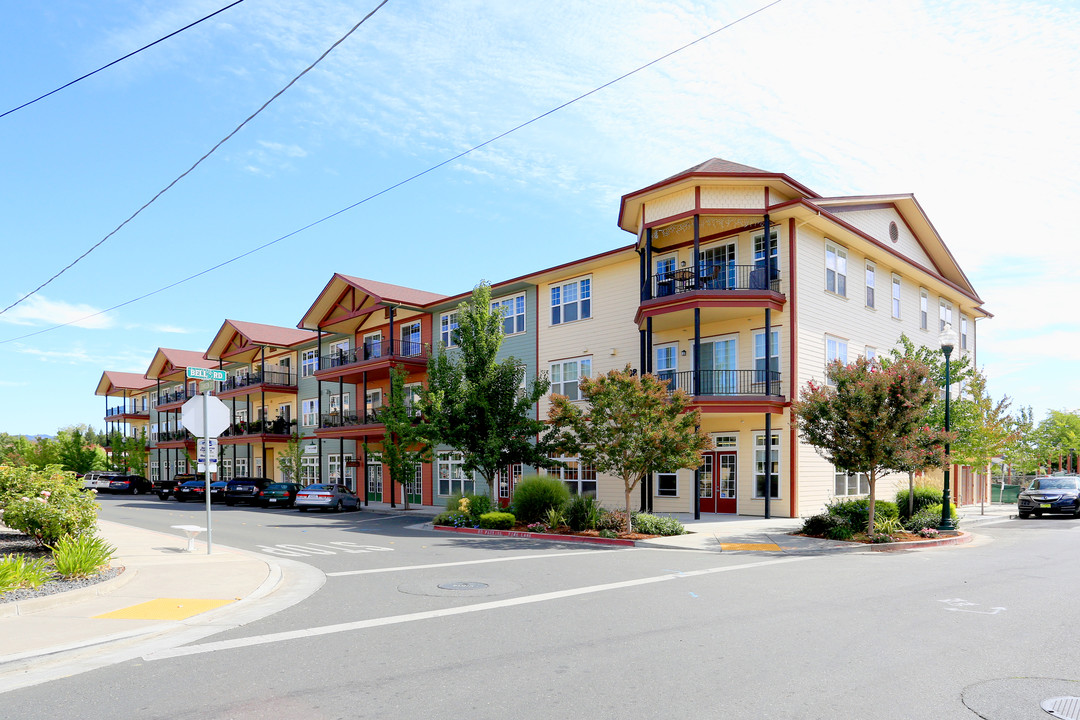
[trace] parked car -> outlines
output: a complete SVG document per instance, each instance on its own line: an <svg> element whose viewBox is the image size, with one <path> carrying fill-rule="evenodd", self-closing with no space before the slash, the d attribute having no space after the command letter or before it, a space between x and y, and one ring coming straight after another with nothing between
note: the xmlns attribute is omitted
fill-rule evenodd
<svg viewBox="0 0 1080 720"><path fill-rule="evenodd" d="M224 497L226 505L231 506L240 503L257 504L259 492L274 482L270 479L257 477L241 477L228 481Z"/></svg>
<svg viewBox="0 0 1080 720"><path fill-rule="evenodd" d="M205 502L205 479L193 479L182 483L174 490L175 499L180 502L185 502L191 500Z"/></svg>
<svg viewBox="0 0 1080 720"><path fill-rule="evenodd" d="M177 474L171 479L154 480L152 487L153 491L157 494L160 499L167 500L170 494L175 494L176 489L183 483L192 480L199 479L197 475L189 473Z"/></svg>
<svg viewBox="0 0 1080 720"><path fill-rule="evenodd" d="M112 478L122 475L122 473L115 471L89 471L82 476L83 483L82 490L88 490L93 489L99 491L104 491L108 489L108 484Z"/></svg>
<svg viewBox="0 0 1080 720"><path fill-rule="evenodd" d="M227 481L219 480L211 483L211 502L223 502L225 499L225 494L228 483Z"/></svg>
<svg viewBox="0 0 1080 720"><path fill-rule="evenodd" d="M258 499L260 507L267 508L271 506L291 507L295 505L296 497L301 488L300 484L288 482L290 483L273 483L269 485L263 490L258 493Z"/></svg>
<svg viewBox="0 0 1080 720"><path fill-rule="evenodd" d="M1056 475L1035 478L1027 489L1019 493L1018 500L1018 516L1023 519L1033 514L1037 517L1045 513L1066 513L1080 518L1080 476L1070 475Z"/></svg>
<svg viewBox="0 0 1080 720"><path fill-rule="evenodd" d="M310 508L315 509L333 509L339 513L346 508L359 510L359 498L344 485L336 484L313 484L302 488L297 494L295 502L296 508L302 512Z"/></svg>
<svg viewBox="0 0 1080 720"><path fill-rule="evenodd" d="M99 488L99 490L106 490L111 493L125 493L133 496L150 492L152 487L150 481L141 476L128 474L123 474L110 477L104 480L107 487Z"/></svg>

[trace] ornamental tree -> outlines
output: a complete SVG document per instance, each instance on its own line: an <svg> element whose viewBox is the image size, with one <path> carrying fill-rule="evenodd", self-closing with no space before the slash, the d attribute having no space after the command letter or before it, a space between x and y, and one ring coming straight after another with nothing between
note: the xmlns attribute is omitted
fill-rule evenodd
<svg viewBox="0 0 1080 720"><path fill-rule="evenodd" d="M487 483L490 497L494 500L496 479L502 469L518 463L537 467L553 467L559 464L548 457L550 453L540 436L546 425L534 417L534 406L548 391L551 383L540 373L531 383L525 383L525 366L513 356L496 361L503 339L503 312L492 307L490 286L482 281L473 291L471 299L460 304L457 311L458 326L454 333L455 348L440 347L428 363L427 389L420 392L427 439L433 445L444 444L463 454L463 471L479 473Z"/></svg>
<svg viewBox="0 0 1080 720"><path fill-rule="evenodd" d="M946 441L944 432L931 429L927 422L928 409L934 398L935 388L927 366L911 358L902 357L883 368L875 362L861 357L846 365L834 360L825 371L830 384L819 385L811 381L792 405L801 436L839 470L851 473L866 473L869 479L869 512L867 534L873 534L877 479L886 472L904 469L920 458L920 450Z"/></svg>
<svg viewBox="0 0 1080 720"><path fill-rule="evenodd" d="M405 383L408 373L401 365L396 365L390 369L390 387L387 403L379 409L379 420L384 426L384 435L379 449L373 449L368 443L364 443L365 453L378 452L389 473L391 506L395 506L395 483L407 488L407 483L415 477L416 470L421 462L431 462L431 446L425 436L425 430L420 424L419 407L414 404L414 398L406 394ZM404 509L409 510L408 494L406 490Z"/></svg>
<svg viewBox="0 0 1080 720"><path fill-rule="evenodd" d="M278 466L284 480L297 483L301 483L302 473L302 459L304 455L304 449L302 443L302 438L299 434L294 432L291 436L286 448L277 454Z"/></svg>
<svg viewBox="0 0 1080 720"><path fill-rule="evenodd" d="M580 456L582 462L601 472L618 476L623 480L628 527L631 532L631 494L646 476L656 472L669 472L681 468L697 469L702 463L702 453L710 448L709 436L699 429L699 411L687 411L690 398L680 389L670 392L669 383L651 374L638 377L628 365L623 371L614 370L595 378L580 378L579 392L588 405L584 408L560 394L552 394L549 418L551 425L549 439L563 454Z"/></svg>

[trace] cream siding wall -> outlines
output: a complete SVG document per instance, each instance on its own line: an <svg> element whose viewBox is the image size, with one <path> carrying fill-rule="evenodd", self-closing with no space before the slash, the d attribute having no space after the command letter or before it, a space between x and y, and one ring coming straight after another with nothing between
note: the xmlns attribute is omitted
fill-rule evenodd
<svg viewBox="0 0 1080 720"><path fill-rule="evenodd" d="M925 267L932 268L933 263L895 209L860 210L836 213L838 217L866 233L877 240L893 248L904 256ZM898 239L895 244L890 240L889 227L890 222L895 222L898 229Z"/></svg>
<svg viewBox="0 0 1080 720"><path fill-rule="evenodd" d="M905 334L917 345L938 347L938 294L931 291L929 301L930 321L928 331L919 328L919 289L923 286L892 257L884 253L869 257L876 265L876 306L873 310L865 306L865 265L868 257L848 247L847 298L825 291L825 235L804 226L797 231L798 313L798 375L796 379L799 389L811 380L820 383L824 381L826 335L847 340L849 362L864 354L867 346L875 348L880 358L898 345L900 334ZM798 515L805 516L818 512L834 495L834 468L809 445L799 441L796 458L800 491ZM877 497L891 500L898 486L907 484L906 474L878 479ZM901 317L897 319L891 316L891 283L893 273L901 277ZM969 349L974 352L973 323L969 322ZM947 297L957 306L959 295Z"/></svg>
<svg viewBox="0 0 1080 720"><path fill-rule="evenodd" d="M651 222L682 213L692 211L695 206L695 192L693 188L689 188L646 203L645 208L645 222Z"/></svg>
<svg viewBox="0 0 1080 720"><path fill-rule="evenodd" d="M703 208L753 208L758 209L763 207L765 203L764 186L740 186L736 187L701 187L701 204Z"/></svg>

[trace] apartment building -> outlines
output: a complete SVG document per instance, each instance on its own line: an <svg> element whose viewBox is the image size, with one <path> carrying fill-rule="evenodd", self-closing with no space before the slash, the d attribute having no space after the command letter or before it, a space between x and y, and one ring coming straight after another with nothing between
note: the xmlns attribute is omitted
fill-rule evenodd
<svg viewBox="0 0 1080 720"><path fill-rule="evenodd" d="M525 366L527 381L545 372L555 391L577 400L579 378L626 367L655 374L689 395L713 444L699 468L658 473L641 488L640 506L654 511L806 516L834 498L865 495L868 479L840 473L798 437L790 403L809 380L823 382L827 362L888 354L903 333L918 345L937 347L939 332L949 324L959 335L958 353L975 355L975 321L988 316L979 297L916 199L909 194L824 198L790 177L716 158L622 197L617 224L633 236L633 243L596 255L492 284L492 305L504 313L503 357L514 356ZM461 455L444 447L391 499L379 455L384 429L378 415L389 391L389 368L399 364L408 371L407 392L413 397L426 380L427 361L435 347L453 347L458 304L470 297L470 290L451 296L335 273L293 329L226 320L205 353L159 349L144 378L154 385L140 388L138 378L103 377L97 394L146 393L150 403L151 473L179 472L193 441L179 428L177 412L195 388L182 374L187 365L225 368L230 377L216 392L231 406L233 425L223 439L222 473L279 476L275 459L293 431L304 439L302 481L343 481L366 501L440 505L454 492L483 492L486 486L463 473ZM576 493L594 495L607 505L622 504L622 480L597 473L574 458L560 458L565 466L553 472ZM528 468L506 468L496 493L504 504ZM886 478L878 485L884 497L901 478ZM550 403L544 398L535 411L546 418Z"/></svg>

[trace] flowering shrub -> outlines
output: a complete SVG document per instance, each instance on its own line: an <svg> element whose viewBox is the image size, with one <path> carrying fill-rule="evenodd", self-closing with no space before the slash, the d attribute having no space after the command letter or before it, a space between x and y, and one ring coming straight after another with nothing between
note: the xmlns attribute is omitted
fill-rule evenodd
<svg viewBox="0 0 1080 720"><path fill-rule="evenodd" d="M477 527L478 525L468 513L457 511L447 511L436 516L433 520L434 525L454 527L462 528L467 527Z"/></svg>
<svg viewBox="0 0 1080 720"><path fill-rule="evenodd" d="M94 493L83 493L73 473L62 471L53 465L42 471L31 470L28 474L25 468L0 468L0 499L3 503L3 518L6 525L34 538L43 545L52 545L64 537L77 537L85 533L92 534L96 523L97 506ZM17 487L22 493L11 493Z"/></svg>
<svg viewBox="0 0 1080 720"><path fill-rule="evenodd" d="M525 527L529 532L540 533L544 533L548 531L547 526L542 522L535 522L530 524Z"/></svg>
<svg viewBox="0 0 1080 720"><path fill-rule="evenodd" d="M936 528L925 527L918 530L917 534L924 538L938 538L940 534Z"/></svg>

